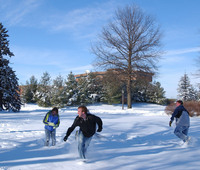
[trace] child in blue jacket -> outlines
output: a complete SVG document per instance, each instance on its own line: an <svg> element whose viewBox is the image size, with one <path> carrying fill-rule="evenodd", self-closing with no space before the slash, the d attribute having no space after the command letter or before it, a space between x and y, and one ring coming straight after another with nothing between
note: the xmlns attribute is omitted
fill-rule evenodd
<svg viewBox="0 0 200 170"><path fill-rule="evenodd" d="M45 135L46 139L45 142L45 146L49 146L50 136L52 140L52 146L55 146L56 142L56 128L59 126L60 122L59 118L58 109L59 108L55 107L53 109L46 114L43 120L43 122L45 125Z"/></svg>

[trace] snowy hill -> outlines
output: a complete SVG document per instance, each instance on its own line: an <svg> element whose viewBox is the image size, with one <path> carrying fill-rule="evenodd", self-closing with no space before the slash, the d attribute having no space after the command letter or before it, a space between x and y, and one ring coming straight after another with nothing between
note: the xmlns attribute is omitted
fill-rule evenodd
<svg viewBox="0 0 200 170"><path fill-rule="evenodd" d="M68 127L72 124L74 119L77 115L77 107L71 107L62 109L59 111L61 122L60 126L57 130L57 142L56 146L44 147L44 126L42 122L46 112L52 108L42 108L35 105L27 105L18 113L14 113L0 112L0 160L0 169L22 170L27 169L47 169L92 170L103 170L112 169L129 170L150 169L154 170L163 169L199 169L200 163L199 159L200 155L200 139L199 135L200 129L200 118L191 118L191 126L189 130L189 134L192 138L191 142L188 146L184 146L180 140L173 134L174 127L168 127L169 117L164 112L164 106L140 103L141 104L133 104L133 108L122 110L120 105L96 105L88 107L90 112L102 118L103 122L103 131L94 136L88 149L88 159L87 163L80 164L78 157L77 144L75 140L75 131L72 133L67 142L62 142Z"/></svg>

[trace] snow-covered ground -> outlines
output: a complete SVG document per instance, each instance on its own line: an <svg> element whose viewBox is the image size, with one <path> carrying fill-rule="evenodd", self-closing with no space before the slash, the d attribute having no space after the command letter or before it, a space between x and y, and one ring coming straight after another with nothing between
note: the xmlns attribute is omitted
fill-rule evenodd
<svg viewBox="0 0 200 170"><path fill-rule="evenodd" d="M75 138L75 131L72 133L67 142L63 142L63 138L68 128L72 123L77 114L77 107L64 108L59 111L61 122L60 126L57 130L57 142L56 146L44 147L44 126L42 122L46 112L52 108L42 108L35 105L27 105L18 113L14 113L0 112L0 169L13 169L17 170L32 169L44 170L49 169L90 170L109 170L114 169L127 170L152 169L156 170L165 169L190 169L195 170L199 169L200 165L200 117L191 118L191 126L189 130L189 134L192 138L190 144L186 147L173 133L174 127L168 127L169 117L164 112L165 107L153 104L147 104L142 103L138 104L133 104L133 108L122 110L120 105L100 105L88 106L90 112L102 118L103 122L103 131L97 135L94 136L88 149L88 159L86 163L81 163L78 156L77 145Z"/></svg>

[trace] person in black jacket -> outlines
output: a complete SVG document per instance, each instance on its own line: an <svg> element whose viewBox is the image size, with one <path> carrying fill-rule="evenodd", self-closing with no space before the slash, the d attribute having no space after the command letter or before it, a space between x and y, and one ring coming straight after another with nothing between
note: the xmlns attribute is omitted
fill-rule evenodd
<svg viewBox="0 0 200 170"><path fill-rule="evenodd" d="M66 135L63 140L66 141L74 129L78 126L80 127L80 128L78 132L78 151L81 159L85 159L86 157L85 155L88 147L92 138L92 137L96 132L96 123L98 126L97 132L101 132L102 130L102 121L99 117L89 113L88 114L88 110L86 106L79 106L78 109L78 115L75 119L71 127L68 128Z"/></svg>

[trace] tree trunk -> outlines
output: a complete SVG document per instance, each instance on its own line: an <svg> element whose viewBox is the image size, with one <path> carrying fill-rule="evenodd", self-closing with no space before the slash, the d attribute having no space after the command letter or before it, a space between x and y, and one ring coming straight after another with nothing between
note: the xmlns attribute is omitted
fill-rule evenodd
<svg viewBox="0 0 200 170"><path fill-rule="evenodd" d="M124 110L124 90L122 88L122 110Z"/></svg>
<svg viewBox="0 0 200 170"><path fill-rule="evenodd" d="M127 104L128 108L132 108L132 104L131 95L131 77L128 78L127 87Z"/></svg>

